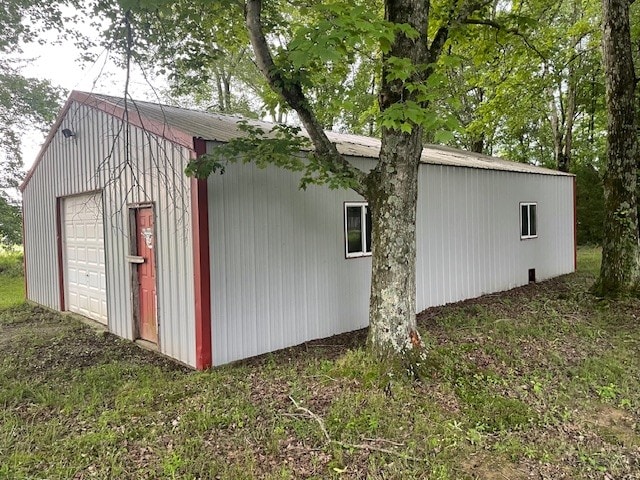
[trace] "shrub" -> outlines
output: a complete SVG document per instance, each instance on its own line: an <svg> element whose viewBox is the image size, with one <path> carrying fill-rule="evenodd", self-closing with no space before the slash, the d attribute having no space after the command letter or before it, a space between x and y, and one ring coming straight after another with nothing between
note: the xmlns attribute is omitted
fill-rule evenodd
<svg viewBox="0 0 640 480"><path fill-rule="evenodd" d="M24 272L23 265L24 254L21 252L8 250L10 251L0 251L0 275L15 277L22 276Z"/></svg>

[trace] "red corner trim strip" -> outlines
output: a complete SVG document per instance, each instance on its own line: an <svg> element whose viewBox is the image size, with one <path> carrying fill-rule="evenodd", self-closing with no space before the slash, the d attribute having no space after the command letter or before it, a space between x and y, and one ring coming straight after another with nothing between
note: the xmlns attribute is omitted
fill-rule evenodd
<svg viewBox="0 0 640 480"><path fill-rule="evenodd" d="M578 245L577 238L577 229L578 225L577 214L577 187L576 176L573 176L573 203L574 225L574 271L578 270L577 269L577 243Z"/></svg>
<svg viewBox="0 0 640 480"><path fill-rule="evenodd" d="M65 311L66 307L65 302L64 273L63 256L62 226L62 217L61 213L62 203L62 198L56 198L56 228L57 250L58 278L60 311Z"/></svg>
<svg viewBox="0 0 640 480"><path fill-rule="evenodd" d="M195 296L196 369L202 370L212 367L211 308L211 293L208 211L208 200L207 179L193 179L191 181L191 198L194 266ZM199 138L193 138L193 144L196 158L206 153L206 141Z"/></svg>
<svg viewBox="0 0 640 480"><path fill-rule="evenodd" d="M23 255L23 269L24 291L25 299L29 299L28 292L28 288L27 265L27 249L25 231L25 209L23 203L22 210L22 233Z"/></svg>

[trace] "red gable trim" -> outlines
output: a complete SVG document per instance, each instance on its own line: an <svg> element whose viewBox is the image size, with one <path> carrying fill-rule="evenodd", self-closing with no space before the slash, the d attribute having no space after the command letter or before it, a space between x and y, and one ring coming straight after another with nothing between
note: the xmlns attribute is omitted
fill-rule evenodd
<svg viewBox="0 0 640 480"><path fill-rule="evenodd" d="M207 180L192 178L191 183L191 200L194 270L195 315L196 353L196 367L199 371L212 367L211 299L210 256L208 209L208 199ZM193 138L193 144L196 156L200 156L206 153L206 142L199 138Z"/></svg>
<svg viewBox="0 0 640 480"><path fill-rule="evenodd" d="M123 105L118 105L97 97L93 94L77 91L72 91L51 129L32 167L27 174L19 189L23 192L38 167L42 159L73 102L91 107L123 120L127 117ZM142 116L137 112L134 101L129 101L128 106L128 123L190 150L194 148L192 136L180 130L160 122Z"/></svg>

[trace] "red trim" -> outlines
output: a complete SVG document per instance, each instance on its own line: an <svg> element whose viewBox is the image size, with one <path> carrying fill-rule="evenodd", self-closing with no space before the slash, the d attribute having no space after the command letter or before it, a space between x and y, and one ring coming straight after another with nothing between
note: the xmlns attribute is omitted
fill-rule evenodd
<svg viewBox="0 0 640 480"><path fill-rule="evenodd" d="M73 102L95 108L120 119L125 119L124 99L120 99L117 103L91 94L73 90L59 114L39 152L33 165L19 188L23 192L41 161L45 152L55 136ZM129 124L136 126L186 148L193 149L193 137L183 131L160 122L139 115L135 106L135 101L131 100L128 115Z"/></svg>
<svg viewBox="0 0 640 480"><path fill-rule="evenodd" d="M62 231L63 233L62 224L62 217L61 213L62 205L62 198L56 198L56 227L57 249L58 277L60 311L65 311L66 307L65 300L64 275L63 248Z"/></svg>
<svg viewBox="0 0 640 480"><path fill-rule="evenodd" d="M191 199L192 219L195 295L196 367L199 371L212 367L211 320L211 298L210 289L211 285L210 272L209 234L208 215L208 200L207 179L191 179ZM206 153L206 141L200 138L193 138L193 148L197 157Z"/></svg>
<svg viewBox="0 0 640 480"><path fill-rule="evenodd" d="M574 271L578 270L577 269L577 243L578 245L577 238L577 228L578 224L577 217L577 188L576 175L573 178L573 204L574 226Z"/></svg>
<svg viewBox="0 0 640 480"><path fill-rule="evenodd" d="M27 258L26 247L25 224L25 215L24 202L21 209L22 215L22 234L23 256L23 271L24 289L25 299L28 299L28 292L27 269Z"/></svg>

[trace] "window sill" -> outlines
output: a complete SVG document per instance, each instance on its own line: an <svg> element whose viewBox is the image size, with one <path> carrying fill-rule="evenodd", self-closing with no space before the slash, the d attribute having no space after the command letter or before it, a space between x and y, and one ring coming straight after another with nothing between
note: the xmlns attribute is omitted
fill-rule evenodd
<svg viewBox="0 0 640 480"><path fill-rule="evenodd" d="M351 259L362 258L371 257L373 253L369 252L364 252L366 253L359 252L361 253L354 253L346 254L345 257L347 259Z"/></svg>

